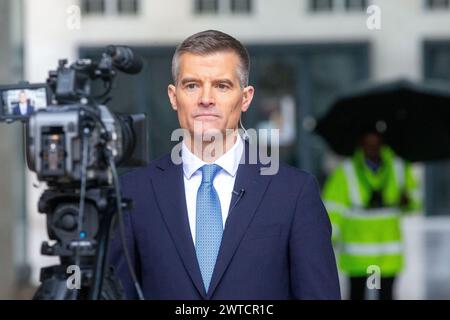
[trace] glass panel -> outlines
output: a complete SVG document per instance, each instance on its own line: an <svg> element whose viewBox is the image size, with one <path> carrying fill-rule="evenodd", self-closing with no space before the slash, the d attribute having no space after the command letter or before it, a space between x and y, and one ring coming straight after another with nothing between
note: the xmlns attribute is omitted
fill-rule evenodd
<svg viewBox="0 0 450 320"><path fill-rule="evenodd" d="M195 13L201 14L208 13L217 13L218 11L218 0L196 0L195 3Z"/></svg>
<svg viewBox="0 0 450 320"><path fill-rule="evenodd" d="M310 6L309 6L311 11L331 11L333 8L333 1L331 0L310 0Z"/></svg>
<svg viewBox="0 0 450 320"><path fill-rule="evenodd" d="M251 11L251 0L231 0L231 11L234 13L250 13Z"/></svg>
<svg viewBox="0 0 450 320"><path fill-rule="evenodd" d="M368 5L368 1L366 0L345 0L345 6L346 10L351 11L365 11Z"/></svg>
<svg viewBox="0 0 450 320"><path fill-rule="evenodd" d="M448 226L448 222L442 221L439 229L434 228L425 232L424 236L426 252L425 256L426 266L426 299L442 299L450 296L450 286L448 285L450 281L450 270L449 266L450 256L450 236Z"/></svg>
<svg viewBox="0 0 450 320"><path fill-rule="evenodd" d="M119 0L118 3L118 13L121 14L137 14L139 11L139 1L137 0Z"/></svg>
<svg viewBox="0 0 450 320"><path fill-rule="evenodd" d="M252 57L252 68L254 75L251 80L251 84L255 86L256 93L252 105L248 111L243 117L244 126L247 128L262 129L279 129L280 159L292 165L298 165L296 140L297 136L296 128L297 124L298 104L296 100L296 87L298 76L297 70L298 66L297 59L292 56L274 55L272 56Z"/></svg>
<svg viewBox="0 0 450 320"><path fill-rule="evenodd" d="M441 161L434 163L430 163L426 165L426 214L434 216L437 215L450 215L450 161ZM425 75L426 79L431 79L443 81L449 81L449 89L450 87L450 42L434 42L425 44Z"/></svg>
<svg viewBox="0 0 450 320"><path fill-rule="evenodd" d="M81 5L82 13L85 14L103 14L105 11L105 0L82 0Z"/></svg>
<svg viewBox="0 0 450 320"><path fill-rule="evenodd" d="M324 180L328 172L337 162L339 157L332 153L322 138L315 134L309 135L309 126L314 126L316 121L327 112L337 94L357 83L363 79L362 65L360 53L345 50L328 50L328 52L313 54L307 59L310 72L310 94L311 108L307 118L303 122L303 126L311 140L311 157L309 170L313 172L321 184Z"/></svg>
<svg viewBox="0 0 450 320"><path fill-rule="evenodd" d="M429 9L433 9L437 10L441 9L445 9L449 8L450 4L450 1L448 0L427 0L426 3L427 8Z"/></svg>

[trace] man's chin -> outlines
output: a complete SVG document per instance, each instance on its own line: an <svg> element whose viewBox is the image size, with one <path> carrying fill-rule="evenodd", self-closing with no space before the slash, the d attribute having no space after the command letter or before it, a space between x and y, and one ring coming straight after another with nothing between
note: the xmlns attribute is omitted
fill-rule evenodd
<svg viewBox="0 0 450 320"><path fill-rule="evenodd" d="M210 129L206 129L195 131L194 132L194 138L199 141L208 142L219 139L223 139L224 135L224 134L220 129L214 128L208 128Z"/></svg>

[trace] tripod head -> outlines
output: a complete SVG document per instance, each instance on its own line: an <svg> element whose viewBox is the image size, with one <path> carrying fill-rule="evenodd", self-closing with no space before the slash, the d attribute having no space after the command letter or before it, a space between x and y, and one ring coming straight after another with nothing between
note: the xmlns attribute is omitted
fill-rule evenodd
<svg viewBox="0 0 450 320"><path fill-rule="evenodd" d="M60 265L42 268L40 279L42 284L36 293L34 299L44 300L73 299L124 299L121 286L106 267L105 263L111 224L116 212L116 205L115 188L109 187L88 189L85 196L86 202L83 222L82 233L78 235L79 197L73 190L48 190L44 192L39 201L39 211L47 215L47 228L50 239L57 241L54 245L44 242L41 249L43 255L60 256ZM123 202L124 208L128 208L131 202Z"/></svg>

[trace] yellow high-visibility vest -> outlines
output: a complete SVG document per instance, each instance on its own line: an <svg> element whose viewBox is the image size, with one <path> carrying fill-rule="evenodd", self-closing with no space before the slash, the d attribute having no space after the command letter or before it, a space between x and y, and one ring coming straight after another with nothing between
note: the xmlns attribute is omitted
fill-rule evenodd
<svg viewBox="0 0 450 320"><path fill-rule="evenodd" d="M351 276L366 276L368 267L374 265L380 268L381 276L392 276L401 271L403 266L403 251L402 234L400 224L400 217L403 212L419 209L420 205L419 195L410 165L395 156L391 149L383 147L381 153L381 166L375 172L366 165L363 154L361 150L356 151L352 159L347 160L333 172L326 182L323 191L323 199L333 227L333 238L340 269ZM369 205L374 190L379 190L383 202L382 206L374 208ZM407 208L401 208L400 203L402 192L406 193L410 201Z"/></svg>

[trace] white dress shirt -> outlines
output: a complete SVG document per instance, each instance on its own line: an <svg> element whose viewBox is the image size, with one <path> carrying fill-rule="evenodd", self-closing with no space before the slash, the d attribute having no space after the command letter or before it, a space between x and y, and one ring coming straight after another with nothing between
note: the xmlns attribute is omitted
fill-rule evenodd
<svg viewBox="0 0 450 320"><path fill-rule="evenodd" d="M236 174L242 155L244 147L242 139L238 134L235 144L224 154L213 162L222 168L216 176L214 180L213 184L218 194L221 205L222 219L224 227L227 219L235 181ZM189 222L192 236L195 246L196 222L196 206L197 192L202 180L202 173L200 169L203 165L212 163L206 163L191 152L183 142L182 149L182 158L184 177L185 196L186 200Z"/></svg>
<svg viewBox="0 0 450 320"><path fill-rule="evenodd" d="M21 115L25 115L27 114L28 104L26 103L19 103L19 107Z"/></svg>

